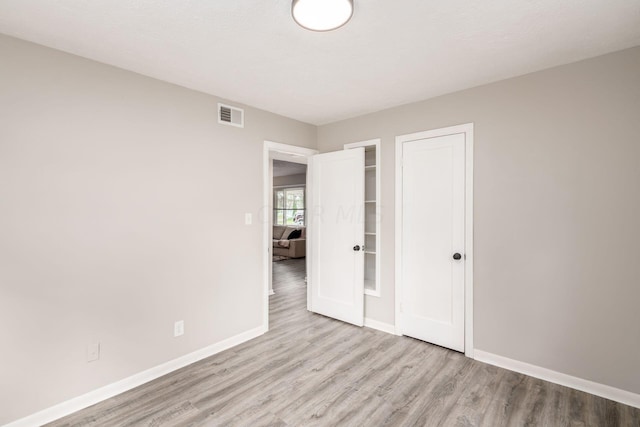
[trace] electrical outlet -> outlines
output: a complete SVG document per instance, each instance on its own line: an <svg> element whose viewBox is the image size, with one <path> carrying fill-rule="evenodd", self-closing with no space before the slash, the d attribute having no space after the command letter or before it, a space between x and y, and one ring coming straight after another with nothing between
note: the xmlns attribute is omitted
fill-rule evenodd
<svg viewBox="0 0 640 427"><path fill-rule="evenodd" d="M251 225L252 223L252 214L250 213L245 213L245 225Z"/></svg>
<svg viewBox="0 0 640 427"><path fill-rule="evenodd" d="M91 362L99 360L100 356L100 343L97 341L93 341L87 345L87 362Z"/></svg>
<svg viewBox="0 0 640 427"><path fill-rule="evenodd" d="M184 321L182 320L178 321L177 320L174 324L174 337L182 336L184 333Z"/></svg>

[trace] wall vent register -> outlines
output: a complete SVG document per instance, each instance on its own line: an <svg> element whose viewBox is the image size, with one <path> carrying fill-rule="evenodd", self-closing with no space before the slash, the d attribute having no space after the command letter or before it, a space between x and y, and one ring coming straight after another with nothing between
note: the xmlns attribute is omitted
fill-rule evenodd
<svg viewBox="0 0 640 427"><path fill-rule="evenodd" d="M218 123L239 127L244 128L244 110L239 108L219 103L218 104Z"/></svg>

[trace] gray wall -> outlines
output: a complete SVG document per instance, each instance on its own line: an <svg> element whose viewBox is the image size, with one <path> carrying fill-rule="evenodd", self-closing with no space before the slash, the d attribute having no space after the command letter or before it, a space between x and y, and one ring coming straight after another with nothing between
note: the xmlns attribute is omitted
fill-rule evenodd
<svg viewBox="0 0 640 427"><path fill-rule="evenodd" d="M274 187L280 186L299 185L306 185L306 173L304 174L297 174L277 177L273 177L273 183Z"/></svg>
<svg viewBox="0 0 640 427"><path fill-rule="evenodd" d="M262 146L264 139L314 148L317 128L247 106L244 130L217 124L216 98L60 52L0 35L0 272L0 425L262 325L262 300ZM86 363L86 345L93 339L101 340L102 357L98 362ZM173 322L185 320L185 336L173 338ZM254 213L254 225L244 226L244 212ZM232 247L241 241L241 251Z"/></svg>
<svg viewBox="0 0 640 427"><path fill-rule="evenodd" d="M366 298L366 316L382 322L394 324L394 138L398 135L464 123L475 122L475 288L475 348L640 394L638 363L640 359L640 270L636 267L640 257L638 216L640 203L640 47L608 55L320 127L318 131L318 147L323 152L343 149L342 144L382 137L382 296Z"/></svg>

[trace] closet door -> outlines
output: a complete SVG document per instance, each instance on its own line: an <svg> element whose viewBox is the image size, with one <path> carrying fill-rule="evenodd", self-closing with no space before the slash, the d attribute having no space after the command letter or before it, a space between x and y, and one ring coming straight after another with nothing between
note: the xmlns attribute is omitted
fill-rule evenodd
<svg viewBox="0 0 640 427"><path fill-rule="evenodd" d="M401 147L402 162L401 217L401 264L395 267L401 269L400 327L403 334L462 352L464 351L465 323L465 133L455 134L404 142Z"/></svg>

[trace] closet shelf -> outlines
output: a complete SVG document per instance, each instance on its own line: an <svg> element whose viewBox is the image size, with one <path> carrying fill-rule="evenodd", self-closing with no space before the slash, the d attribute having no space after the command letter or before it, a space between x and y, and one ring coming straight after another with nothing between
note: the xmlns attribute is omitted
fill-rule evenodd
<svg viewBox="0 0 640 427"><path fill-rule="evenodd" d="M374 280L369 279L365 279L364 281L364 285L365 289L373 291L376 289L375 282Z"/></svg>

